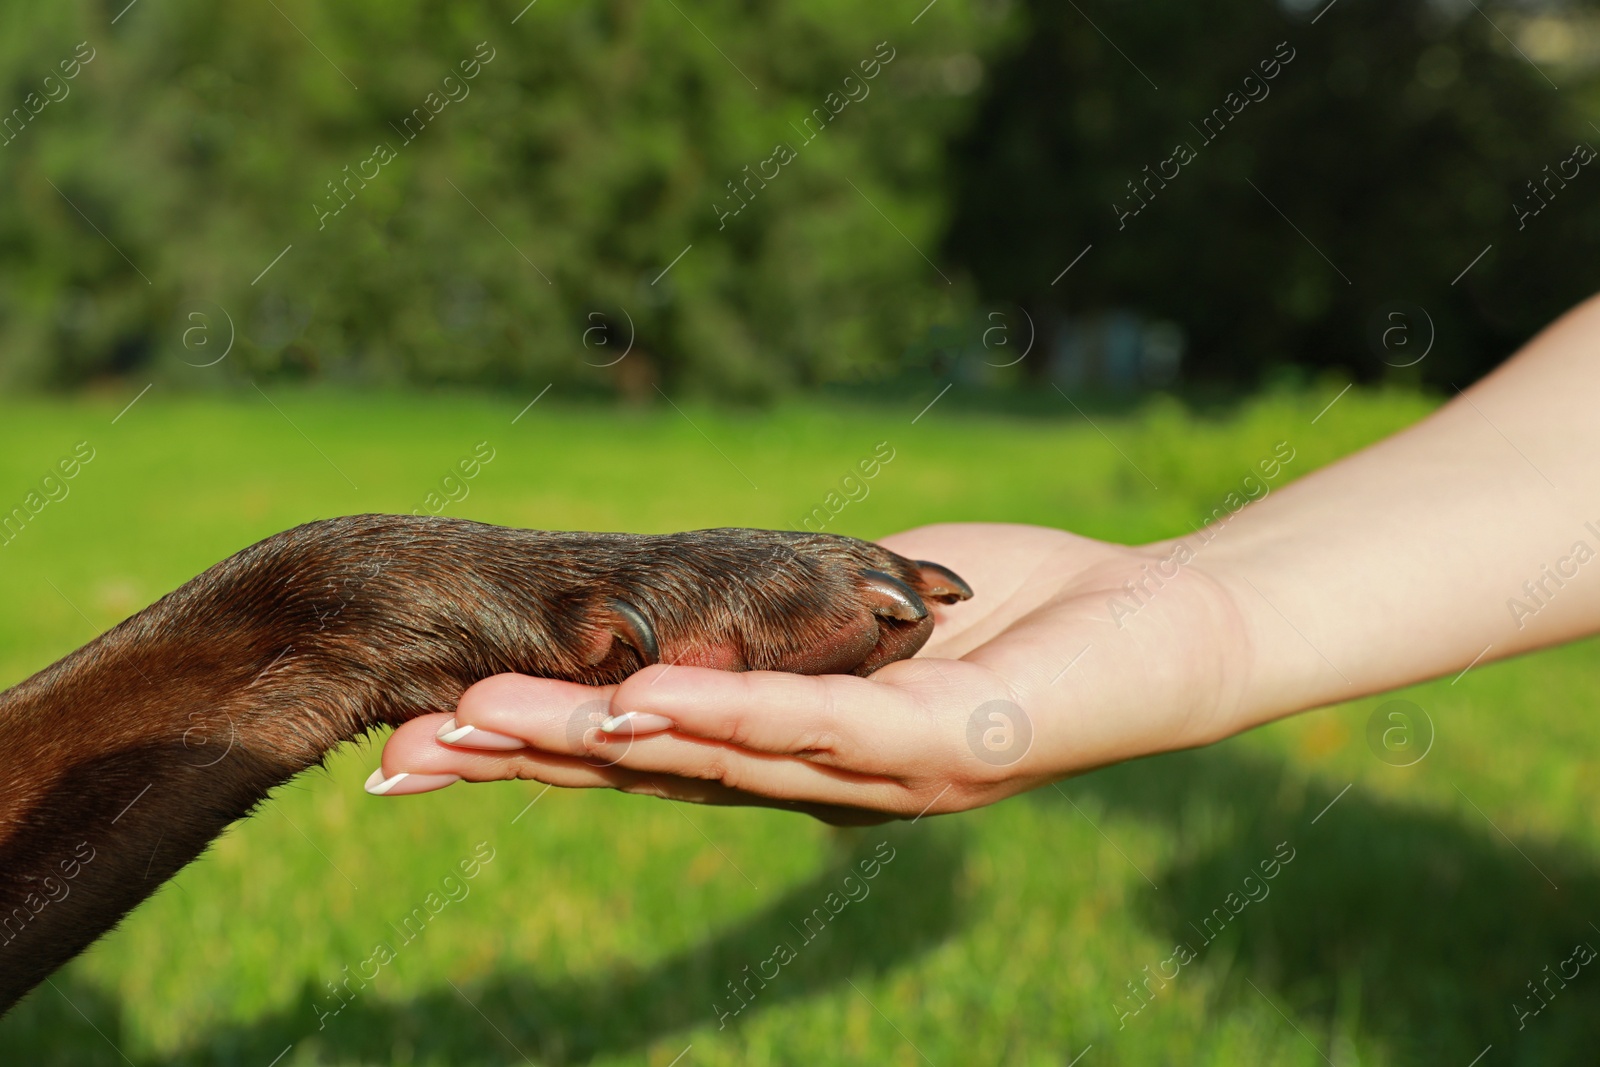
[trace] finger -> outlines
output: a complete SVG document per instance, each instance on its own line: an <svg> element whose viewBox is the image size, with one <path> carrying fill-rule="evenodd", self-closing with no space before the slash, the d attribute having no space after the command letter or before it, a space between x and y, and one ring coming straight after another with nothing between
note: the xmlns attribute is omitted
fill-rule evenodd
<svg viewBox="0 0 1600 1067"><path fill-rule="evenodd" d="M678 733L732 745L754 752L799 756L816 763L861 773L897 776L905 767L928 762L960 739L969 713L983 701L1006 695L1001 681L989 669L960 661L915 659L892 663L865 679L838 675L805 676L770 672L727 673L700 668L648 668L621 683L612 699L613 708L666 717Z"/></svg>
<svg viewBox="0 0 1600 1067"><path fill-rule="evenodd" d="M526 748L511 752L470 751L439 742L435 735L445 715L428 715L403 724L387 739L377 777L400 780L382 795L398 795L431 791L459 781L535 780L569 788L606 788L696 803L772 807L800 811L836 822L855 823L898 815L908 804L898 784L813 766L788 757L750 755L725 745L710 745L664 734L645 738L611 738L601 741L590 761ZM624 763L633 750L648 745L655 749L631 766Z"/></svg>
<svg viewBox="0 0 1600 1067"><path fill-rule="evenodd" d="M763 776L763 793L741 791L712 777L652 774L618 764L619 752L602 752L602 764L527 748L505 753L468 751L439 741L435 735L447 715L424 715L397 728L383 747L382 765L374 775L384 781L401 780L381 795L427 792L458 781L489 782L522 779L575 789L609 789L704 805L753 806L797 811L836 825L869 825L895 818L906 805L895 789L850 789L850 776L838 776L837 784L810 782L792 773ZM605 749L631 749L630 739L614 739L605 743ZM690 767L695 761L685 757L681 763ZM694 742L676 741L685 748Z"/></svg>
<svg viewBox="0 0 1600 1067"><path fill-rule="evenodd" d="M503 673L475 683L458 700L453 725L442 731L457 748L507 751L520 741L547 754L586 756L585 738L610 717L612 697L617 686L587 686L570 682Z"/></svg>
<svg viewBox="0 0 1600 1067"><path fill-rule="evenodd" d="M619 770L628 770L651 782L671 781L670 795L711 803L706 797L728 793L757 797L769 805L820 805L901 814L915 807L912 790L897 778L850 772L801 758L754 752L720 742L708 742L669 732L620 742L624 751L605 757ZM602 742L596 750L603 753L619 742ZM695 783L713 787L708 793L697 792Z"/></svg>
<svg viewBox="0 0 1600 1067"><path fill-rule="evenodd" d="M726 672L694 667L650 667L622 682L611 702L618 716L631 712L665 717L678 732L760 753L796 756L873 773L909 758L919 747L915 739L921 717L912 694L874 680L842 675L799 675L776 672Z"/></svg>
<svg viewBox="0 0 1600 1067"><path fill-rule="evenodd" d="M385 744L378 773L386 781L401 773L409 776L382 795L423 792L462 780L478 782L520 779L536 780L569 788L621 787L632 783L638 776L635 772L590 760L526 748L511 752L474 751L447 745L437 740L436 733L448 715L424 715L397 728Z"/></svg>

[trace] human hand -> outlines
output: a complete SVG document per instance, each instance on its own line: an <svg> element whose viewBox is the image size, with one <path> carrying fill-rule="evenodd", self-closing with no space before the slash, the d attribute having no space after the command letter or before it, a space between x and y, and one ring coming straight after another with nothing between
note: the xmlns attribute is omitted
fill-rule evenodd
<svg viewBox="0 0 1600 1067"><path fill-rule="evenodd" d="M606 787L688 801L791 807L837 823L869 821L978 807L1058 778L1129 758L1213 741L1236 731L1240 696L1251 669L1246 625L1228 589L1200 568L1191 542L1125 548L1039 527L991 524L954 524L921 528L884 539L883 545L909 558L938 559L966 578L977 595L965 603L932 606L938 625L918 657L890 664L868 677L724 671L666 664L645 668L617 685L593 687L510 674L485 679L464 693L453 716L429 715L401 726L384 746L381 778L410 771L409 793L466 780L533 779L568 787Z"/></svg>

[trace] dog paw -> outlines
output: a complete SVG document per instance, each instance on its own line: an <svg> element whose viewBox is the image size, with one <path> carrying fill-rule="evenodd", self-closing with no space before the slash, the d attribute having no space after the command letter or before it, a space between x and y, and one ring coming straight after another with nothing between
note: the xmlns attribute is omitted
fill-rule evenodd
<svg viewBox="0 0 1600 1067"><path fill-rule="evenodd" d="M191 594L207 606L206 633L232 635L228 660L241 672L239 684L259 698L272 689L271 706L320 701L338 739L448 706L468 685L495 674L511 672L592 684L610 684L654 663L742 670L865 674L919 651L935 628L931 605L968 599L973 592L958 576L936 563L908 560L873 543L831 535L720 528L665 536L517 530L454 519L369 515L326 520L297 528L254 546L197 579Z"/></svg>
<svg viewBox="0 0 1600 1067"><path fill-rule="evenodd" d="M935 563L908 560L877 545L845 537L755 530L724 529L614 541L606 536L587 551L610 566L593 575L592 626L585 645L585 667L610 677L658 662L732 670L774 670L798 673L869 673L893 661L909 657L925 644L935 625L929 603L952 603L969 598L973 591L953 572Z"/></svg>

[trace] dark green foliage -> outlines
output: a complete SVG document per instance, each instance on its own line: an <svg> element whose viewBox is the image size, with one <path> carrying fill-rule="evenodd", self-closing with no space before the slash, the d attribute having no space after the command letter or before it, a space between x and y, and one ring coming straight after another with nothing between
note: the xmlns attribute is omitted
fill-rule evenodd
<svg viewBox="0 0 1600 1067"><path fill-rule="evenodd" d="M1411 311L1409 350L1379 343L1395 300L1424 308L1438 331L1437 344L1412 375L1464 385L1566 308L1600 288L1600 168L1590 164L1521 229L1512 202L1534 203L1525 182L1543 179L1582 142L1600 145L1583 106L1594 99L1592 75L1519 53L1533 16L1578 18L1576 5L1443 4L1426 0L1323 0L1280 4L1253 0L1073 5L1031 0L1014 55L994 63L994 86L959 149L959 212L949 244L992 299L1021 302L1041 319L1121 305L1177 321L1188 331L1196 375L1249 383L1274 362L1345 366L1372 378L1421 354L1427 319ZM1153 181L1142 212L1122 219L1114 206L1139 208L1127 182L1141 182L1185 142L1196 154L1165 186ZM1197 130L1253 73L1269 95ZM1260 64L1291 52L1294 57L1265 82ZM1066 279L1050 282L1091 242L1094 248ZM1457 284L1451 283L1491 242L1494 248Z"/></svg>
<svg viewBox="0 0 1600 1067"><path fill-rule="evenodd" d="M313 4L300 0L240 5L109 1L11 7L0 20L0 108L20 104L84 40L94 57L0 152L0 370L9 381L67 384L136 368L212 382L247 373L377 381L588 384L651 393L656 378L748 396L896 352L951 293L906 239L930 250L944 221L939 148L964 108L937 73L996 32L1000 23L955 0L911 26L914 10L835 2L772 7L721 0L501 3ZM797 153L737 217L721 221L715 207L783 141ZM238 340L224 365L202 376L188 370L221 354L232 322ZM808 145L799 131L815 107L830 119ZM599 369L633 336L633 356L615 369ZM868 81L861 62L892 58ZM458 65L488 59L469 81ZM859 100L840 104L850 74Z"/></svg>
<svg viewBox="0 0 1600 1067"><path fill-rule="evenodd" d="M61 5L14 5L0 16L0 120L25 110L0 141L0 381L67 386L113 373L207 384L272 377L612 390L653 398L655 384L750 398L816 382L978 381L1022 347L995 349L971 297L1031 312L1041 341L1022 370L1042 374L1061 317L1124 308L1178 323L1188 336L1187 378L1248 384L1283 362L1462 385L1596 285L1600 174L1588 165L1520 228L1516 208L1584 141L1600 145L1583 106L1597 96L1590 68L1519 55L1533 19L1578 18L1580 8L1534 3L1476 10L1425 0L1340 0L1332 6L1240 0L1007 4L1003 0L755 5L728 0L315 5L299 0L233 6L85 0ZM1147 180L1182 142L1196 153L1136 216L1128 182ZM80 41L94 52L61 100L27 111ZM492 58L436 116L427 109L481 45ZM1228 114L1262 64L1292 51L1262 98ZM843 108L844 79L876 54L895 57ZM1406 330L1378 341L1402 301ZM1050 283L1091 242L1094 249L1058 284ZM1403 369L1434 332L1428 359Z"/></svg>

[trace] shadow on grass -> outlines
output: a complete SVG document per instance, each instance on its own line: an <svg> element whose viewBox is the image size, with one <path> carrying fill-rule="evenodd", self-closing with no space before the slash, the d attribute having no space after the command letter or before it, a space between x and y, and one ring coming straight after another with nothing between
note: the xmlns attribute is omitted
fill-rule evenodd
<svg viewBox="0 0 1600 1067"><path fill-rule="evenodd" d="M1310 782L1292 765L1225 745L1111 768L1022 800L1079 818L1067 797L1115 841L1120 820L1162 825L1177 843L1177 857L1164 868L1149 868L1133 903L1136 920L1196 954L1167 987L1152 979L1148 1004L1125 1025L1141 1027L1170 1007L1172 992L1200 971L1224 975L1215 1014L1266 999L1329 1062L1352 1063L1380 1048L1384 1062L1466 1064L1493 1045L1479 1065L1592 1063L1600 1040L1600 959L1564 984L1552 977L1579 941L1599 947L1600 870L1589 850L1521 835L1507 840L1464 798L1436 810L1395 803L1358 786ZM726 985L786 941L799 953L730 1027L761 1011L906 965L961 930L964 920L958 888L965 852L961 820L941 820L931 826L866 832L820 873L755 915L657 963L570 977L518 968L447 982L411 1000L391 1001L366 993L318 1033L310 986L289 1010L197 1033L167 1063L266 1066L288 1047L319 1062L391 1062L401 1055L462 1065L584 1064L600 1056L634 1053L663 1038L718 1021L711 1001L730 1006ZM91 1067L125 1063L110 1043L124 1045L125 1008L93 987L59 978L30 997L0 1028L0 1062ZM804 943L793 928L885 837L898 852L865 901L847 907L814 942ZM1294 851L1259 901L1241 905L1281 841ZM1136 1005L1126 987L1105 989L1108 1053L1116 1041L1117 1008ZM1171 953L1129 961L1126 978L1141 979ZM1548 1003L1540 1012L1528 982L1539 984ZM1530 1011L1519 1030L1516 1007Z"/></svg>
<svg viewBox="0 0 1600 1067"><path fill-rule="evenodd" d="M711 1023L740 1005L727 985L763 968L771 975L775 945L787 943L794 955L764 987L751 980L748 1007L724 1021L732 1029L763 1010L896 968L955 934L961 922L957 886L964 860L963 831L954 823L933 830L890 827L850 835L823 871L747 919L724 928L688 950L637 968L625 964L593 975L563 976L518 969L441 982L436 988L409 1000L389 1001L369 990L358 995L320 1031L313 1005L330 1003L328 992L307 985L291 1008L250 1021L195 1033L182 1051L159 1060L124 1060L126 1008L92 986L60 977L33 993L0 1028L0 1062L36 1065L235 1064L265 1067L292 1046L285 1063L307 1054L313 1062L388 1063L399 1057L459 1065L584 1064L599 1056L639 1051L659 1038ZM838 916L802 924L833 893ZM860 863L889 855L873 881L860 880ZM858 900L841 906L844 878L854 872ZM877 850L885 840L894 853Z"/></svg>
<svg viewBox="0 0 1600 1067"><path fill-rule="evenodd" d="M1507 839L1454 788L1453 804L1434 811L1395 803L1355 786L1333 803L1343 783L1308 785L1301 771L1228 745L1114 767L1061 787L1114 840L1110 817L1166 824L1178 845L1178 858L1166 868L1144 871L1156 888L1140 883L1139 920L1196 955L1170 982L1182 984L1189 967L1226 974L1223 996L1234 1003L1269 999L1330 1062L1356 1062L1340 1048L1382 1045L1389 1062L1467 1064L1493 1044L1490 1063L1594 1063L1600 1043L1600 962L1566 966L1569 982L1556 974L1580 941L1600 949L1600 871L1587 849L1521 835ZM1124 1021L1131 1030L1162 1011L1164 987L1158 975L1146 988L1147 1006ZM1140 1005L1126 986L1106 990L1112 1031L1121 1012ZM1130 960L1127 978L1143 983L1145 967L1171 975L1170 950L1151 960ZM1294 857L1271 882L1262 881L1260 867L1284 841ZM1037 804L1072 809L1061 792L1047 788L1030 795Z"/></svg>

